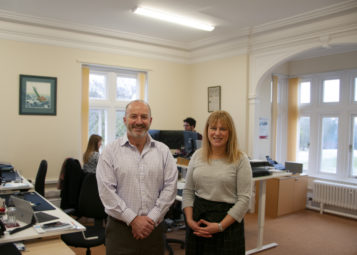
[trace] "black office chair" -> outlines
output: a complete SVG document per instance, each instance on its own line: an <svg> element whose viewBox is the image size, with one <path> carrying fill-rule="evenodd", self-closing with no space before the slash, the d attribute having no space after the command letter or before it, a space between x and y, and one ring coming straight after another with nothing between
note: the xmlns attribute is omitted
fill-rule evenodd
<svg viewBox="0 0 357 255"><path fill-rule="evenodd" d="M78 203L82 182L85 174L81 167L80 162L76 159L72 158L68 158L64 160L63 171L63 178L64 179L60 180L61 184L61 195L60 193L61 199L60 208L67 213L71 210L77 211Z"/></svg>
<svg viewBox="0 0 357 255"><path fill-rule="evenodd" d="M101 201L99 196L96 177L94 173L87 173L84 178L81 189L79 198L78 209L77 208L79 217L94 218L94 224L86 227L85 231L81 232L65 234L61 235L61 239L68 245L74 247L87 248L86 253L88 255L92 254L90 248L105 244L105 228L104 224L107 216L104 210L104 207Z"/></svg>
<svg viewBox="0 0 357 255"><path fill-rule="evenodd" d="M39 193L40 195L45 196L45 180L47 172L48 165L46 160L42 160L40 163L37 173L35 181L35 191Z"/></svg>

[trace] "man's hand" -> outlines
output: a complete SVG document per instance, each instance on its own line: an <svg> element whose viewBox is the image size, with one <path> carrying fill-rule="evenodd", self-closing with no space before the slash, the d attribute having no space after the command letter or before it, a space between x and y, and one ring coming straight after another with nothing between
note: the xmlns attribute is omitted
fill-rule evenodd
<svg viewBox="0 0 357 255"><path fill-rule="evenodd" d="M155 224L153 220L147 216L136 216L132 222L131 221L130 225L132 228L132 233L135 239L140 240L138 239L143 239L149 236L154 229L155 228Z"/></svg>

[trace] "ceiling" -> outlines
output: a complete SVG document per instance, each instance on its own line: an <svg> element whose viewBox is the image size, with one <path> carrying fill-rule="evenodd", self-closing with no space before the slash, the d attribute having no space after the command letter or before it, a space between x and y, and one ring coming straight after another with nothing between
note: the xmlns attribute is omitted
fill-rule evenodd
<svg viewBox="0 0 357 255"><path fill-rule="evenodd" d="M13 17L22 17L44 25L48 24L74 30L79 30L83 28L95 31L102 31L107 33L119 34L123 37L138 41L156 40L163 44L170 45L180 48L191 49L201 44L224 42L238 35L259 27L291 20L314 15L318 12L325 13L333 8L338 9L342 2L341 0L212 0L110 0L62 0L58 1L42 0L0 0L0 14L6 14ZM165 23L136 15L131 11L138 5L159 8L175 12L193 18L198 18L215 25L216 29L211 32L201 31Z"/></svg>

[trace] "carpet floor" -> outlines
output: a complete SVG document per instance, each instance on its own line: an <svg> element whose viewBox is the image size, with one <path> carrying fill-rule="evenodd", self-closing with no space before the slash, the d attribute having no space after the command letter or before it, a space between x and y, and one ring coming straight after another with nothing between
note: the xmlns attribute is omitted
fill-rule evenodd
<svg viewBox="0 0 357 255"><path fill-rule="evenodd" d="M332 255L357 255L357 220L328 214L320 215L318 211L304 210L293 214L272 218L267 217L265 221L264 232L264 244L276 242L279 246L257 253L260 255L313 255L317 254ZM257 214L247 214L245 218L245 228L246 250L255 249L257 242ZM167 237L184 240L185 234L184 229L167 233ZM92 248L92 255L105 255L105 246ZM171 244L175 255L184 255L184 251L179 244ZM85 255L85 249L71 247L74 252L78 255Z"/></svg>

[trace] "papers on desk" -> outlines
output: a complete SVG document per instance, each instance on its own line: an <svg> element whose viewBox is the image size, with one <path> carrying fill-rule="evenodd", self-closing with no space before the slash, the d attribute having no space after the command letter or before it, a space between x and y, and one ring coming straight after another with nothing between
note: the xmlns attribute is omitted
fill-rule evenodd
<svg viewBox="0 0 357 255"><path fill-rule="evenodd" d="M53 222L42 224L35 225L34 228L36 231L37 232L41 234L42 233L54 231L72 229L76 228L76 225L70 223L58 221L54 221L56 222Z"/></svg>
<svg viewBox="0 0 357 255"><path fill-rule="evenodd" d="M179 181L178 183L177 181L177 189L182 190L185 186L185 182L183 182Z"/></svg>
<svg viewBox="0 0 357 255"><path fill-rule="evenodd" d="M6 182L8 183L4 183L2 186L6 188L17 188L19 189L23 187L27 188L28 186L28 184L27 183L11 182Z"/></svg>

